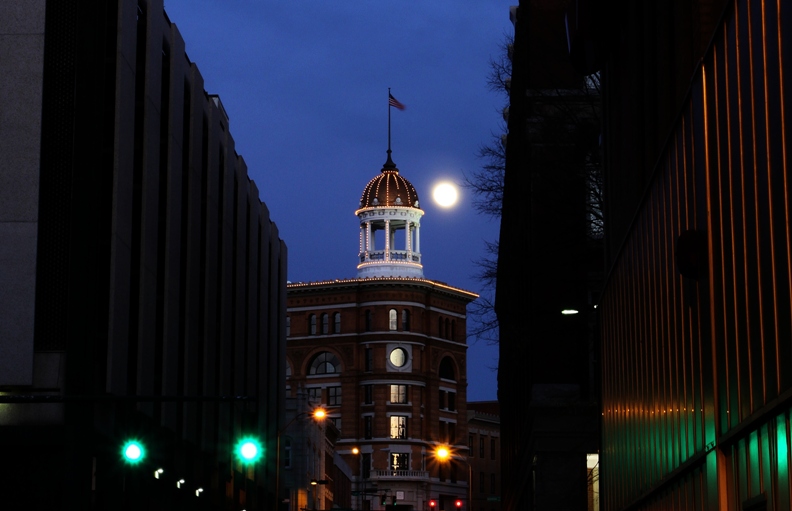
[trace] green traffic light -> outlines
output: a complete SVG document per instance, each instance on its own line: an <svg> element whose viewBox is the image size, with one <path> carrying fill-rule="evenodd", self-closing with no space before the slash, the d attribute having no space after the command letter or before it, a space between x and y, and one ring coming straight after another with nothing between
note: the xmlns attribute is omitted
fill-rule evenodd
<svg viewBox="0 0 792 511"><path fill-rule="evenodd" d="M138 464L145 456L145 450L143 445L139 442L135 440L130 440L125 443L122 449L122 454L124 461L130 464Z"/></svg>
<svg viewBox="0 0 792 511"><path fill-rule="evenodd" d="M241 462L247 464L255 463L257 461L263 456L263 449L259 441L253 437L247 437L240 440L235 450L238 457Z"/></svg>

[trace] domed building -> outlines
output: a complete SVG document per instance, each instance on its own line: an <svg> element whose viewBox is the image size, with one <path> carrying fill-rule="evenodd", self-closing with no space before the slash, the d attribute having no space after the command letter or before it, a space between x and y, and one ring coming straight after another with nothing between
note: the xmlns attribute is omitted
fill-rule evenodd
<svg viewBox="0 0 792 511"><path fill-rule="evenodd" d="M355 212L359 222L360 238L356 277L287 285L287 399L310 401L303 411L321 405L327 412L328 425L333 431L332 457L320 446L310 445L286 427L281 434L281 459L289 459L290 466L280 465L291 510L345 508L357 510L426 511L433 500L439 510L450 511L460 504L467 511L469 467L466 460L468 448L466 397L466 307L478 295L423 276L419 225L423 216L417 191L393 163L390 150L381 172L366 184ZM453 459L440 461L434 454L438 446L449 446Z"/></svg>

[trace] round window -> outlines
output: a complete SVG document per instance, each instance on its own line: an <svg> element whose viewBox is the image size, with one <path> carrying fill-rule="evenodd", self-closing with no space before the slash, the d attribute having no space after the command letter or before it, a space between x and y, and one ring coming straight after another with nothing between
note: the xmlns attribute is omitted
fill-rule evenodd
<svg viewBox="0 0 792 511"><path fill-rule="evenodd" d="M407 362L407 352L402 348L394 348L391 352L389 357L390 361L394 366L399 367L403 367Z"/></svg>

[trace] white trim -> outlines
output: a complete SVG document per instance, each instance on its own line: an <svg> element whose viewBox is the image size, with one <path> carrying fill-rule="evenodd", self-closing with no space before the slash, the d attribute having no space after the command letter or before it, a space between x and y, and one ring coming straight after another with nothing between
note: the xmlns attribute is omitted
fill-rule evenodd
<svg viewBox="0 0 792 511"><path fill-rule="evenodd" d="M339 305L334 304L330 304L311 306L291 307L287 308L287 312L296 312L316 310L323 310L332 311L332 309L353 308L357 307L357 304L349 302L351 303L343 303Z"/></svg>
<svg viewBox="0 0 792 511"><path fill-rule="evenodd" d="M448 311L446 309L442 309L434 307L428 307L429 312L430 311L443 312L445 315L452 316L462 319L466 319L466 315L460 315L460 314Z"/></svg>
<svg viewBox="0 0 792 511"><path fill-rule="evenodd" d="M372 384L385 384L389 385L394 384L400 384L417 386L426 387L426 382L415 381L411 380L387 380L381 379L379 380L363 380L358 384L361 386Z"/></svg>

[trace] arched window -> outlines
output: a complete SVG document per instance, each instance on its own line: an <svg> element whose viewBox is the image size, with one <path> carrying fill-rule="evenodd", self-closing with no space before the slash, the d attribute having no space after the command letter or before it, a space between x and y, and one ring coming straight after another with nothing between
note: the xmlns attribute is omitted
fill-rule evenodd
<svg viewBox="0 0 792 511"><path fill-rule="evenodd" d="M452 320L451 323L450 339L453 340L455 340L455 320Z"/></svg>
<svg viewBox="0 0 792 511"><path fill-rule="evenodd" d="M311 362L309 372L310 375L323 374L335 374L341 372L341 366L340 362L336 356L329 352L322 352L313 357Z"/></svg>
<svg viewBox="0 0 792 511"><path fill-rule="evenodd" d="M446 317L445 324L445 338L450 338L450 320L447 318Z"/></svg>
<svg viewBox="0 0 792 511"><path fill-rule="evenodd" d="M396 309L390 309L389 314L389 330L393 331L397 330L398 316Z"/></svg>
<svg viewBox="0 0 792 511"><path fill-rule="evenodd" d="M325 313L321 315L322 327L322 334L328 334L329 332L329 323L328 314Z"/></svg>
<svg viewBox="0 0 792 511"><path fill-rule="evenodd" d="M340 312L335 312L333 318L334 316L334 333L337 334L341 333L341 316Z"/></svg>
<svg viewBox="0 0 792 511"><path fill-rule="evenodd" d="M441 379L451 380L456 381L454 365L450 357L445 357L441 362L439 368L439 375Z"/></svg>
<svg viewBox="0 0 792 511"><path fill-rule="evenodd" d="M371 311L366 309L365 314L365 331L371 331L372 327L372 322Z"/></svg>
<svg viewBox="0 0 792 511"><path fill-rule="evenodd" d="M309 315L309 331L311 335L315 335L317 332L316 327L317 329L316 321L316 317L314 314L310 314L312 315Z"/></svg>
<svg viewBox="0 0 792 511"><path fill-rule="evenodd" d="M444 335L443 324L443 318L441 317L439 318L438 319L438 337L441 337L441 339Z"/></svg>
<svg viewBox="0 0 792 511"><path fill-rule="evenodd" d="M402 330L405 331L410 331L410 314L409 310L405 309L402 312Z"/></svg>
<svg viewBox="0 0 792 511"><path fill-rule="evenodd" d="M290 335L290 326L291 321L290 320L290 316L287 316L286 319L286 336L289 337Z"/></svg>

